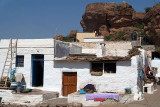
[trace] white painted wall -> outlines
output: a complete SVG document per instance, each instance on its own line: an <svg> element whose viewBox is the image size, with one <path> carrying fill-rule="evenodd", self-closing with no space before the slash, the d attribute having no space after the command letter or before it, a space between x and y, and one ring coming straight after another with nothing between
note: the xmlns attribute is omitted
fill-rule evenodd
<svg viewBox="0 0 160 107"><path fill-rule="evenodd" d="M90 63L88 62L76 62L56 61L54 63L54 68L52 69L51 67L50 70L49 69L48 74L45 80L45 86L48 89L53 90L51 89L58 91L61 95L62 89L62 76L63 72L77 72L77 90L79 90L85 86L87 84L93 84L95 85L98 92L108 91L123 92L124 92L124 88L128 87L132 88L133 93L136 93L140 91L137 87L138 73L137 66L138 68L137 60L138 62L139 58L140 57L137 56L133 57L131 62L129 61L118 61L116 65L117 65L116 70L117 68L116 74L104 74L101 76L92 76L90 73ZM56 75L55 77L53 76L51 81L49 78L51 78L51 75Z"/></svg>
<svg viewBox="0 0 160 107"><path fill-rule="evenodd" d="M107 91L109 91L124 92L124 88L128 87L132 87L133 93L137 93L138 89L138 67L139 58L139 56L132 57L131 61L118 61L116 65L117 65L116 70L117 68L116 74L104 74L101 76L91 76L90 71L90 62L86 62L82 61L80 62L76 61L72 62L62 61L54 61L54 44L53 39L35 40L36 39L32 40L18 40L18 44L17 55L24 55L24 67L17 67L17 72L22 72L24 75L25 79L27 83L27 87L31 87L32 86L31 81L32 83L32 73L31 58L31 54L44 54L44 85L42 89L50 90L59 92L61 96L62 92L62 76L63 72L77 72L77 90L78 90L83 87L88 83L95 84L98 92ZM7 49L4 47L8 47L7 42L10 43L6 40L1 40L0 43L0 63L1 63L0 67L0 71L2 71L3 65L5 60ZM41 47L41 43L44 44L47 42L45 46L46 47Z"/></svg>
<svg viewBox="0 0 160 107"><path fill-rule="evenodd" d="M104 38L84 38L84 42L103 42L104 40Z"/></svg>
<svg viewBox="0 0 160 107"><path fill-rule="evenodd" d="M27 82L27 87L31 87L32 85L32 69L31 58L32 54L44 54L44 69L46 69L48 65L46 67L45 63L48 61L51 61L53 64L54 56L54 44L53 39L18 39L17 48L17 55L24 55L24 67L16 67L16 72L23 73L23 74L25 78L26 84ZM5 39L0 41L0 64L1 62L0 67L0 77L1 75L4 64L8 49L9 44L9 40L7 39ZM14 59L13 63L13 68L15 68L15 59ZM13 40L13 44L14 42L16 40ZM45 77L45 72L44 75Z"/></svg>

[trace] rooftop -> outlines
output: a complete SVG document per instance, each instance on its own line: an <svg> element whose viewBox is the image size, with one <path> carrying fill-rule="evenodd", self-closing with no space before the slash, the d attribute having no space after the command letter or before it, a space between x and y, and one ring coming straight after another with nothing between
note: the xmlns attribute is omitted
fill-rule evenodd
<svg viewBox="0 0 160 107"><path fill-rule="evenodd" d="M83 39L104 39L104 36L96 36L94 37L86 37Z"/></svg>

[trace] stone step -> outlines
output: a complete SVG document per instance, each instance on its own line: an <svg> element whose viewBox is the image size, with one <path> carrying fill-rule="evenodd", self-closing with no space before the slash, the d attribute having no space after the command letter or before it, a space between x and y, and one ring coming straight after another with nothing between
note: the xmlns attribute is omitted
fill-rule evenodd
<svg viewBox="0 0 160 107"><path fill-rule="evenodd" d="M43 94L43 101L55 98L58 98L59 97L59 93L57 92L50 92L52 93L47 93Z"/></svg>

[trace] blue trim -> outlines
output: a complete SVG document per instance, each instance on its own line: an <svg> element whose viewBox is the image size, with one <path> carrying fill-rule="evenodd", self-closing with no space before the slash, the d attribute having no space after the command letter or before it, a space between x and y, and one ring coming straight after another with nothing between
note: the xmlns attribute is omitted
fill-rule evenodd
<svg viewBox="0 0 160 107"><path fill-rule="evenodd" d="M16 67L24 67L24 55L17 55L16 58ZM18 63L22 63L23 61L23 66L18 66ZM18 58L22 58L23 59L19 61Z"/></svg>
<svg viewBox="0 0 160 107"><path fill-rule="evenodd" d="M33 61L44 61L44 59L33 59Z"/></svg>
<svg viewBox="0 0 160 107"><path fill-rule="evenodd" d="M31 55L31 60L32 72L32 88L33 86L33 55Z"/></svg>

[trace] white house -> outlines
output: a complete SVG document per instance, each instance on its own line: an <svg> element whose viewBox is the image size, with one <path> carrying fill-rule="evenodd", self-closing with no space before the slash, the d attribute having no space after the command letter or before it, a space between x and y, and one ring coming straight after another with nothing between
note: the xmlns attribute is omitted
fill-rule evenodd
<svg viewBox="0 0 160 107"><path fill-rule="evenodd" d="M145 56L145 52L142 48L141 54L132 57L128 56L128 51L132 49L132 46L130 42L116 42L84 43L66 43L52 39L18 39L15 58L14 57L12 68L16 68L16 72L23 73L27 86L31 88L36 87L46 90L58 91L60 95L65 96L73 92L80 90L84 86L88 84L94 84L98 92L109 91L120 92L124 92L127 87L131 88L133 94L137 94L142 91L142 87L141 80L139 74L143 67L143 65L148 61L144 58ZM7 54L9 43L10 41L7 39L0 39L0 72L2 71L5 61ZM102 76L91 75L94 71L98 72L102 72ZM14 44L15 40L12 41Z"/></svg>

